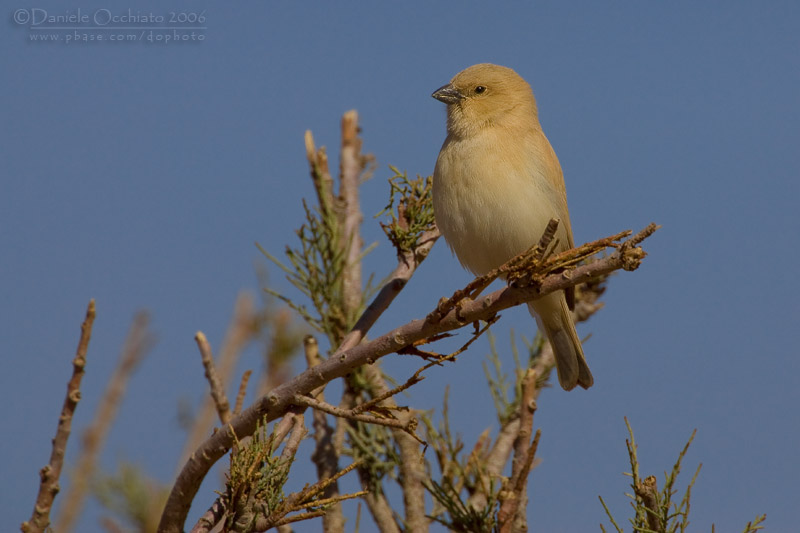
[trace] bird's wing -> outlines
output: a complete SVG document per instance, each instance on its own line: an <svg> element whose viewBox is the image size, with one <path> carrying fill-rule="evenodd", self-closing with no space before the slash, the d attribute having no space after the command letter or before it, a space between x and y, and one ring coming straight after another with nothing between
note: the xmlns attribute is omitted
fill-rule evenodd
<svg viewBox="0 0 800 533"><path fill-rule="evenodd" d="M575 248L574 239L572 231L568 208L565 183L562 170L556 154L542 130L538 129L534 138L535 148L545 166L543 170L546 178L552 189L556 194L559 205L559 210L562 215L559 220L565 230L566 240L564 250ZM573 286L564 291L569 310L573 310L575 305L575 290Z"/></svg>
<svg viewBox="0 0 800 533"><path fill-rule="evenodd" d="M551 187L557 198L559 205L560 218L566 233L567 240L565 249L569 249L574 247L574 243L567 203L566 189L562 170L556 154L542 130L539 127L536 131L532 139L534 151L540 159L544 176Z"/></svg>

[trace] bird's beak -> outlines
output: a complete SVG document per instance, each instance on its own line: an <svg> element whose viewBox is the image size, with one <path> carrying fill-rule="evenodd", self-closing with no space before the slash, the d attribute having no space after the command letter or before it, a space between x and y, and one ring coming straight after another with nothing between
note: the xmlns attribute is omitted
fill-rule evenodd
<svg viewBox="0 0 800 533"><path fill-rule="evenodd" d="M432 95L432 97L448 105L458 103L466 97L451 84L447 84L436 90Z"/></svg>

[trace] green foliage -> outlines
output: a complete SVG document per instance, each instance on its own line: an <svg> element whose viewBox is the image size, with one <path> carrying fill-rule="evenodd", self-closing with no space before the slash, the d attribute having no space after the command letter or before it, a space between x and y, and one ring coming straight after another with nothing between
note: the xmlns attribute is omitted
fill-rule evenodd
<svg viewBox="0 0 800 533"><path fill-rule="evenodd" d="M480 509L476 509L472 506L464 503L461 499L458 492L453 486L449 480L445 478L441 485L432 480L424 484L436 501L446 509L450 519L446 520L439 516L433 516L432 519L442 524L452 531L463 532L485 533L494 531L496 526L495 504L487 505Z"/></svg>
<svg viewBox="0 0 800 533"><path fill-rule="evenodd" d="M424 177L419 176L415 179L409 179L406 172L402 172L394 166L389 166L394 175L389 178L390 190L389 204L375 217L388 213L391 219L390 223L380 223L387 236L397 249L402 252L415 250L420 244L419 239L427 231L432 230L435 226L432 198L432 176Z"/></svg>
<svg viewBox="0 0 800 533"><path fill-rule="evenodd" d="M231 455L230 470L227 475L226 492L221 495L223 504L227 512L225 528L243 532L254 531L258 518L267 518L278 509L284 499L283 487L287 481L291 462L275 455L274 434L267 434L266 427L260 425L251 439L245 443L238 442Z"/></svg>
<svg viewBox="0 0 800 533"><path fill-rule="evenodd" d="M757 516L755 520L747 523L742 533L754 533L759 530L763 530L765 528L761 525L766 519L766 513L761 515ZM712 533L714 533L714 529L712 525Z"/></svg>
<svg viewBox="0 0 800 533"><path fill-rule="evenodd" d="M460 436L452 434L449 421L448 394L450 389L446 387L443 403L442 419L436 429L429 413L420 416L426 429L426 440L435 453L439 467L441 478L437 483L433 478L423 483L437 504L430 518L456 531L475 532L491 532L495 527L500 487L489 475L480 457L485 454L488 443L488 430L481 435L478 443L469 455L463 455L464 444ZM479 493L484 494L486 503L475 508L462 498L462 491L468 495ZM446 512L448 519L443 517Z"/></svg>
<svg viewBox="0 0 800 533"><path fill-rule="evenodd" d="M486 377L497 414L498 420L502 426L515 416L518 410L518 394L513 399L509 397L510 383L507 375L502 372L501 363L501 359L497 350L495 336L489 331L488 336L490 348L490 354L487 356L487 360L483 362L483 369ZM511 333L512 351L516 368L521 369L518 352L514 338L514 334L512 329Z"/></svg>
<svg viewBox="0 0 800 533"><path fill-rule="evenodd" d="M317 195L322 205L311 207L303 200L305 221L296 232L299 242L297 247L286 246L285 253L288 265L257 244L260 251L286 274L287 280L311 301L311 308L269 288L264 289L283 301L298 313L310 325L327 336L331 346L336 346L353 325L365 301L373 291L370 278L362 294L361 303L357 309L349 309L345 302L344 272L347 267L346 251L350 244L345 241L342 218L326 192L320 189ZM411 179L394 167L390 167L395 174L389 178L390 192L389 204L378 215L389 214L390 222L380 224L391 242L401 251L413 251L420 245L419 240L423 233L435 227L432 202L432 177ZM374 248L374 244L360 253L359 261ZM322 187L320 179L315 185Z"/></svg>
<svg viewBox="0 0 800 533"><path fill-rule="evenodd" d="M364 487L372 493L383 493L383 481L386 476L396 478L396 467L402 462L390 429L384 426L353 421L345 427L349 438L348 446L344 451L345 455L350 455L354 461L360 462L359 473Z"/></svg>
<svg viewBox="0 0 800 533"><path fill-rule="evenodd" d="M306 222L296 231L299 242L299 248L286 247L285 254L291 266L286 265L259 245L262 253L286 273L287 280L310 300L316 313L312 314L306 306L298 304L291 299L268 288L264 290L282 300L300 314L307 323L327 336L332 346L336 345L348 329L350 320L345 311L343 288L343 272L346 265L345 247L341 243L342 237L338 219L331 210L312 209L303 201Z"/></svg>
<svg viewBox="0 0 800 533"><path fill-rule="evenodd" d="M626 417L625 422L630 436L626 441L631 468L631 472L625 474L632 478L631 487L635 494L625 494L632 500L631 505L634 510L634 517L629 519L633 532L650 533L686 533L689 523L691 492L703 464L699 465L688 485L684 494L679 503L672 499L677 493L674 487L687 451L696 434L694 430L669 473L665 473L664 489L658 490L656 476L649 476L643 479L639 475L639 463L633 431ZM764 528L760 524L766 519L766 515L762 515L746 525L744 533L751 533ZM615 520L602 497L598 497L612 525L618 533L623 533L623 529ZM605 533L605 529L601 524L600 529Z"/></svg>

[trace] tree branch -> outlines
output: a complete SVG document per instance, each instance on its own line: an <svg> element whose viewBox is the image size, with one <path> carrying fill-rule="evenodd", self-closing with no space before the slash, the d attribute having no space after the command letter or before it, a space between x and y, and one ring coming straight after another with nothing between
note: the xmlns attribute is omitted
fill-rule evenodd
<svg viewBox="0 0 800 533"><path fill-rule="evenodd" d="M362 240L359 230L363 217L360 207L359 194L360 177L364 168L364 159L361 153L362 141L358 135L358 111L350 110L342 116L341 126L340 177L339 204L342 209L340 216L340 225L343 231L342 243L345 254L345 265L342 282L343 302L346 316L355 319L355 315L362 304L361 279L361 260Z"/></svg>
<svg viewBox="0 0 800 533"><path fill-rule="evenodd" d="M330 414L338 417L370 424L380 425L392 428L400 429L409 433L413 434L417 424L415 420L404 421L394 418L379 417L360 413L354 413L353 410L342 409L337 407L304 395L296 395L293 399L293 404L305 407L309 407L320 412Z"/></svg>
<svg viewBox="0 0 800 533"><path fill-rule="evenodd" d="M438 228L423 234L420 238L420 246L413 251L398 251L398 263L394 271L390 274L389 279L360 317L349 334L344 338L337 352L345 351L356 346L360 343L377 320L385 311L408 282L422 261L426 258L432 247L440 236Z"/></svg>
<svg viewBox="0 0 800 533"><path fill-rule="evenodd" d="M211 348L206 337L202 332L198 331L195 336L195 339L201 354L201 358L205 371L205 375L210 387L210 394L216 407L219 418L222 424L227 424L231 417L230 406L224 389L220 381L214 362Z"/></svg>
<svg viewBox="0 0 800 533"><path fill-rule="evenodd" d="M238 416L241 412L246 394L248 382L252 374L252 370L248 370L243 373L241 380L239 388L236 399L235 408L234 406L233 416Z"/></svg>
<svg viewBox="0 0 800 533"><path fill-rule="evenodd" d="M251 339L254 333L253 325L255 312L252 296L245 292L238 294L234 307L233 315L218 355L217 372L222 390L226 390L232 379L238 357L246 343ZM207 397L198 411L191 428L187 433L187 437L178 465L182 464L207 436L214 424L214 415L216 408L213 398Z"/></svg>
<svg viewBox="0 0 800 533"><path fill-rule="evenodd" d="M330 174L327 156L324 147L318 150L315 145L312 132L307 130L304 137L307 158L309 163L312 181L314 185L320 207L325 214L331 214L333 209L333 180Z"/></svg>
<svg viewBox="0 0 800 533"><path fill-rule="evenodd" d="M636 496L640 498L647 511L647 520L648 528L654 531L661 531L663 528L660 513L660 508L658 500L659 492L657 486L657 478L651 475L633 485Z"/></svg>
<svg viewBox="0 0 800 533"><path fill-rule="evenodd" d="M23 533L39 533L44 531L50 526L50 513L54 499L60 489L58 482L62 468L66 447L71 431L71 425L75 410L81 398L80 386L82 378L85 372L86 356L96 313L94 298L88 304L84 321L81 326L81 333L75 357L72 362L73 368L73 374L67 385L67 393L62 408L58 423L56 435L52 442L52 448L49 463L40 470L40 483L39 490L31 519L20 526Z"/></svg>
<svg viewBox="0 0 800 533"><path fill-rule="evenodd" d="M528 448L525 457L523 464L516 477L512 477L509 481L509 485L506 490L512 493L504 500L498 513L499 533L510 533L515 526L514 516L520 508L521 500L518 496L523 492L527 478L533 463L541 434L541 430L537 430L533 441Z"/></svg>
<svg viewBox="0 0 800 533"><path fill-rule="evenodd" d="M500 477L511 454L518 431L520 427L520 418L516 416L501 427L497 437L491 449L481 461L486 475L489 479L496 479ZM477 490L467 499L467 505L477 510L482 509L487 505L488 495L486 491L482 490Z"/></svg>
<svg viewBox="0 0 800 533"><path fill-rule="evenodd" d="M537 407L535 398L537 389L537 374L535 370L528 368L522 382L522 391L519 408L519 414L520 426L514 444L514 457L512 461L512 471L511 480L515 482L514 490L508 497L516 500L513 505L509 505L508 509L513 509L513 513L507 517L507 521L513 523L513 531L527 531L527 522L524 511L527 504L527 474L530 470L530 463L533 458L529 448L529 444L533 427L533 417ZM506 503L502 502L501 510L506 507ZM536 441L538 442L538 431Z"/></svg>
<svg viewBox="0 0 800 533"><path fill-rule="evenodd" d="M306 394L332 380L344 376L360 366L372 363L383 356L397 351L416 342L444 332L458 329L477 320L486 320L503 310L535 299L558 290L565 289L620 269L635 270L646 255L637 244L656 231L657 225L651 224L635 236L619 244L613 254L564 272L555 272L528 287L508 287L494 292L474 301L464 301L435 322L424 319L415 320L371 341L348 348L344 346L323 363L312 369L307 370L260 399L232 421L230 425L208 438L189 459L176 480L163 513L159 529L162 533L177 533L181 531L192 500L206 474L213 464L231 448L235 434L241 437L252 434L258 422L266 418L267 423L281 416L292 406L295 395Z"/></svg>

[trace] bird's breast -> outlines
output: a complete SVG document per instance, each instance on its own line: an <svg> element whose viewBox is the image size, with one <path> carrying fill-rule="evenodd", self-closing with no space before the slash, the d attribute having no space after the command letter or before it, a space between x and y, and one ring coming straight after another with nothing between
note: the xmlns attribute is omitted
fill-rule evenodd
<svg viewBox="0 0 800 533"><path fill-rule="evenodd" d="M436 222L446 240L463 265L477 275L485 274L531 246L539 240L549 220L554 217L565 220L556 191L551 187L545 174L548 167L538 159L535 149L526 149L524 139L517 139L518 143L506 143L492 134L464 139L448 139L440 152L434 174L433 197ZM567 243L562 227L559 231L562 243Z"/></svg>

